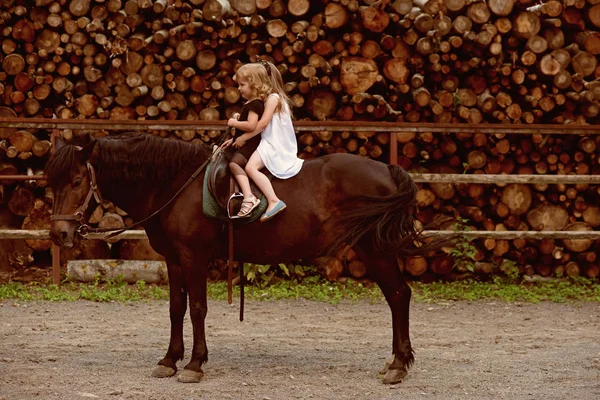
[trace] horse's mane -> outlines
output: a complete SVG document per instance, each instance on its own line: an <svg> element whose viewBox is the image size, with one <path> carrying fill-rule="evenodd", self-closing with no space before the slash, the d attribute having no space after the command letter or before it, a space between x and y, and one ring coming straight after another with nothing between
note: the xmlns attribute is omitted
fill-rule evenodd
<svg viewBox="0 0 600 400"><path fill-rule="evenodd" d="M210 156L210 148L205 145L197 145L182 141L163 138L140 132L128 132L122 134L97 138L95 154L97 154L97 177L99 182L128 184L137 185L146 183L159 184L170 182L179 174L189 171L189 176L196 167ZM64 172L71 170L80 162L76 140L58 150L47 163L45 170L50 183L56 183L63 179L68 179Z"/></svg>

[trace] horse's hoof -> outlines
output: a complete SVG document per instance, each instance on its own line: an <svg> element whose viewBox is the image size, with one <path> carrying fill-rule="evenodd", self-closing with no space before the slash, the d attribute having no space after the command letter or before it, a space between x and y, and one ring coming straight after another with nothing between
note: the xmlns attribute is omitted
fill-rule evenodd
<svg viewBox="0 0 600 400"><path fill-rule="evenodd" d="M380 370L379 375L383 375L387 373L391 364L391 362L386 361L385 366Z"/></svg>
<svg viewBox="0 0 600 400"><path fill-rule="evenodd" d="M184 369L178 376L178 381L184 383L199 383L202 378L204 374L202 371L195 371L187 369Z"/></svg>
<svg viewBox="0 0 600 400"><path fill-rule="evenodd" d="M407 370L404 368L400 369L388 369L384 376L383 381L384 384L393 384L400 383L404 378L407 374Z"/></svg>
<svg viewBox="0 0 600 400"><path fill-rule="evenodd" d="M152 371L152 375L150 376L157 378L164 378L173 376L176 372L176 370L170 367L159 365Z"/></svg>

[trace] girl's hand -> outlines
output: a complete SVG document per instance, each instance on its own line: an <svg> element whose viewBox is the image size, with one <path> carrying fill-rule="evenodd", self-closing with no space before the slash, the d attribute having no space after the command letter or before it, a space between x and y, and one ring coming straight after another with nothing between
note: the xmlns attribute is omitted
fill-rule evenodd
<svg viewBox="0 0 600 400"><path fill-rule="evenodd" d="M241 113L234 113L232 116L233 119L238 120L239 120L240 114Z"/></svg>
<svg viewBox="0 0 600 400"><path fill-rule="evenodd" d="M223 142L223 143L220 147L221 149L229 147L233 142L233 138L232 138L230 139L229 139Z"/></svg>
<svg viewBox="0 0 600 400"><path fill-rule="evenodd" d="M236 127L236 125L238 122L238 120L234 118L230 118L228 121L227 125L231 127Z"/></svg>
<svg viewBox="0 0 600 400"><path fill-rule="evenodd" d="M236 148L241 148L246 142L247 141L245 137L243 135L239 137L238 137L233 144Z"/></svg>

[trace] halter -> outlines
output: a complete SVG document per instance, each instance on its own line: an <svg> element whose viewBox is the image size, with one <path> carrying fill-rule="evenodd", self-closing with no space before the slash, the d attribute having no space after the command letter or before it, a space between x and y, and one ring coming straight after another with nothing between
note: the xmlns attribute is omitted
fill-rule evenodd
<svg viewBox="0 0 600 400"><path fill-rule="evenodd" d="M121 233L131 229L145 222L155 216L168 206L172 201L176 199L181 192L190 185L211 160L211 156L203 163L202 163L181 188L161 207L148 216L141 220L133 223L129 226L125 228L94 228L89 226L85 221L84 214L88 207L92 197L100 204L102 200L101 194L96 182L95 172L93 166L88 162L86 163L90 178L90 187L84 202L73 214L60 215L51 215L51 221L76 221L80 224L75 231L85 238L90 233L100 233L113 232L104 239L108 239Z"/></svg>
<svg viewBox="0 0 600 400"><path fill-rule="evenodd" d="M87 236L91 229L85 220L84 214L88 207L92 197L96 200L99 205L102 201L102 197L96 181L95 171L91 163L87 162L86 164L90 179L90 187L83 203L73 214L51 215L51 221L77 221L79 225L76 231L83 237Z"/></svg>

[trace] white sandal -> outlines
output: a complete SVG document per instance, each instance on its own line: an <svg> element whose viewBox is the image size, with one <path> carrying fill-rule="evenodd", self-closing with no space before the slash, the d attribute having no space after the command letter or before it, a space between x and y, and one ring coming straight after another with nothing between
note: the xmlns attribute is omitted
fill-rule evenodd
<svg viewBox="0 0 600 400"><path fill-rule="evenodd" d="M238 218L243 217L249 217L252 211L260 204L260 200L254 196L251 200L243 200L241 208L237 215Z"/></svg>

